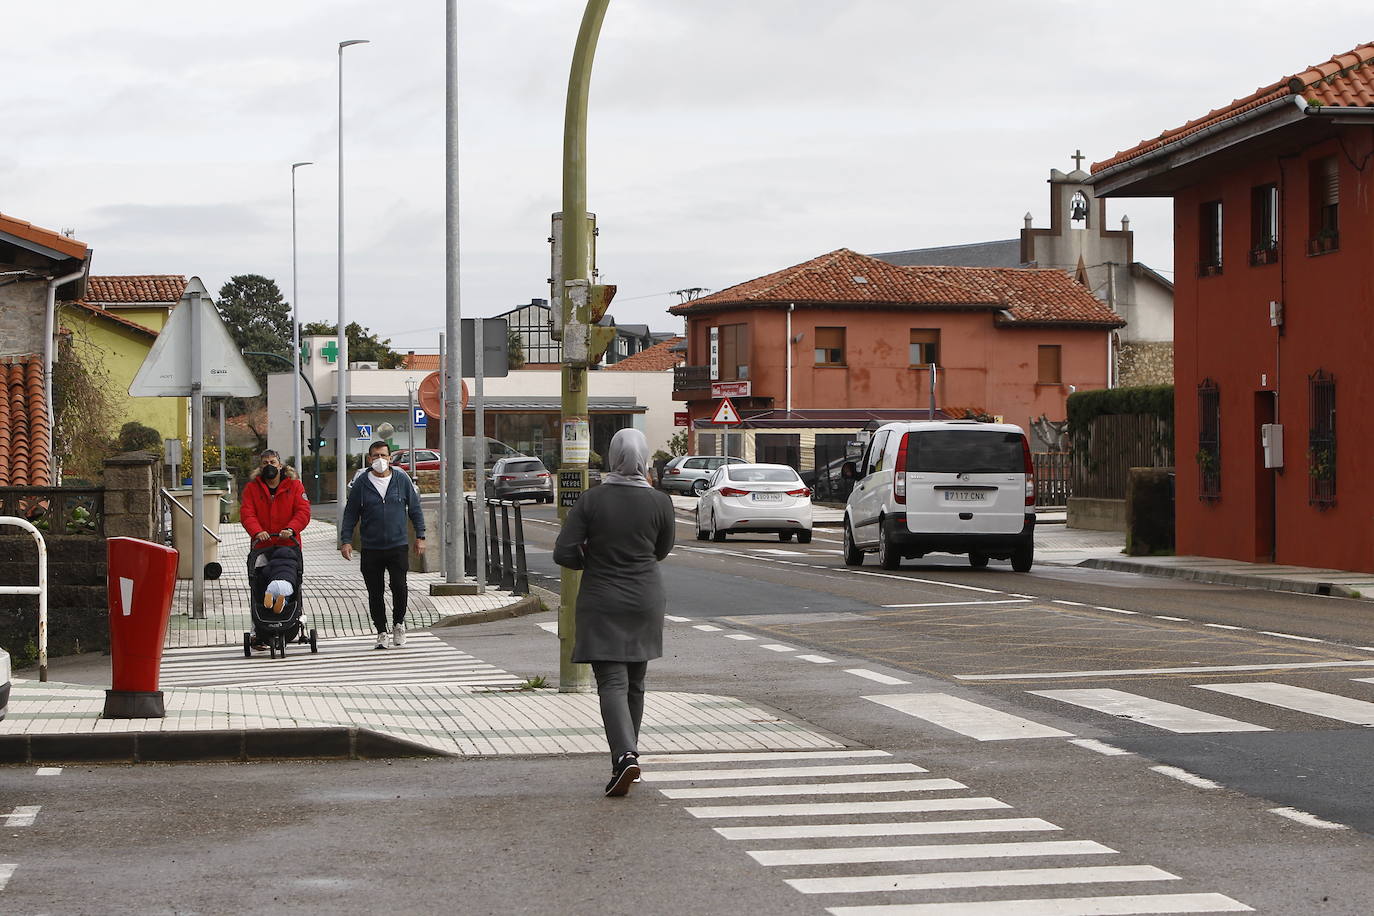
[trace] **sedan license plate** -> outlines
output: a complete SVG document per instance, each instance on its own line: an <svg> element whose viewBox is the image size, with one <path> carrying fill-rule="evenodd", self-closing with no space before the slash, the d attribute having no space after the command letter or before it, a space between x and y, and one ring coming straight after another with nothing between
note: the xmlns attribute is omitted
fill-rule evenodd
<svg viewBox="0 0 1374 916"><path fill-rule="evenodd" d="M754 502L782 502L782 494L778 493L766 493L756 492L751 495Z"/></svg>
<svg viewBox="0 0 1374 916"><path fill-rule="evenodd" d="M948 502L970 502L983 501L985 495L983 491L975 490L944 490L944 499Z"/></svg>

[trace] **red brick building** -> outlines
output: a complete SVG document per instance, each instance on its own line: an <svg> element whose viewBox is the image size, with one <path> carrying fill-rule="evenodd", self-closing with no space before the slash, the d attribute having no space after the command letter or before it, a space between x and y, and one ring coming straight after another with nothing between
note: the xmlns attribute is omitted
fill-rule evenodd
<svg viewBox="0 0 1374 916"><path fill-rule="evenodd" d="M1027 428L1034 417L1062 420L1070 390L1106 387L1110 331L1123 325L1121 318L1061 270L934 266L902 267L843 248L810 260L669 309L686 319L687 365L675 368L674 399L685 401L693 429L693 448L813 467L822 444L848 439L874 418L927 417L930 403L929 362L937 365L936 401L938 408L975 408ZM712 384L731 383L740 394L731 399L745 421L723 441L709 422L718 404Z"/></svg>
<svg viewBox="0 0 1374 916"><path fill-rule="evenodd" d="M1180 553L1374 571L1374 416L1367 407L1374 392L1374 257L1374 44L1367 44L1263 88L1093 166L1094 184L1100 197L1172 197L1175 203L1175 342L1177 489L1177 548Z"/></svg>

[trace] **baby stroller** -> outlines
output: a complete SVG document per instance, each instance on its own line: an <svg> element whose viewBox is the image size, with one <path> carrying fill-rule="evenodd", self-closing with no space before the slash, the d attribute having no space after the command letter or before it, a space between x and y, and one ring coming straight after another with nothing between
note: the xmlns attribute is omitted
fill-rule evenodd
<svg viewBox="0 0 1374 916"><path fill-rule="evenodd" d="M244 632L243 649L245 657L251 657L255 635L267 644L272 658L286 656L286 643L295 642L309 645L312 653L318 653L316 630L312 628L307 631L302 599L303 559L300 547L294 544L271 543L250 550L247 561L247 570L250 587L250 611L255 630ZM263 599L268 584L266 566L258 567L258 558L265 552L283 547L295 552L297 560L292 594L287 598L281 614L263 606Z"/></svg>

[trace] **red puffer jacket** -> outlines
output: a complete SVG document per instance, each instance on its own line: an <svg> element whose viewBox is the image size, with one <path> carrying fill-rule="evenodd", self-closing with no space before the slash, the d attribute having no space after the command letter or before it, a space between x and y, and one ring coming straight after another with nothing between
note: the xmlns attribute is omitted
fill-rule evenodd
<svg viewBox="0 0 1374 916"><path fill-rule="evenodd" d="M300 534L308 524L311 517L310 505L301 481L293 478L283 479L274 492L259 478L253 478L244 488L240 511L241 523L249 535L254 538L261 532L266 532L278 543L293 543L300 546ZM276 537L285 528L291 528L295 534L293 538L285 540Z"/></svg>

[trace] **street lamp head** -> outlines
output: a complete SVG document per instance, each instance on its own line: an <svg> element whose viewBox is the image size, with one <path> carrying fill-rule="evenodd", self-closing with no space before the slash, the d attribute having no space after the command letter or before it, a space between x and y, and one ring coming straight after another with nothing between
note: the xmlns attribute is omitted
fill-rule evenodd
<svg viewBox="0 0 1374 916"><path fill-rule="evenodd" d="M349 46L366 43L370 43L370 40L358 39L346 40L339 43L339 51L341 55L343 49Z"/></svg>
<svg viewBox="0 0 1374 916"><path fill-rule="evenodd" d="M300 162L293 163L291 167L293 171L299 167L312 165L315 163L308 161Z"/></svg>

